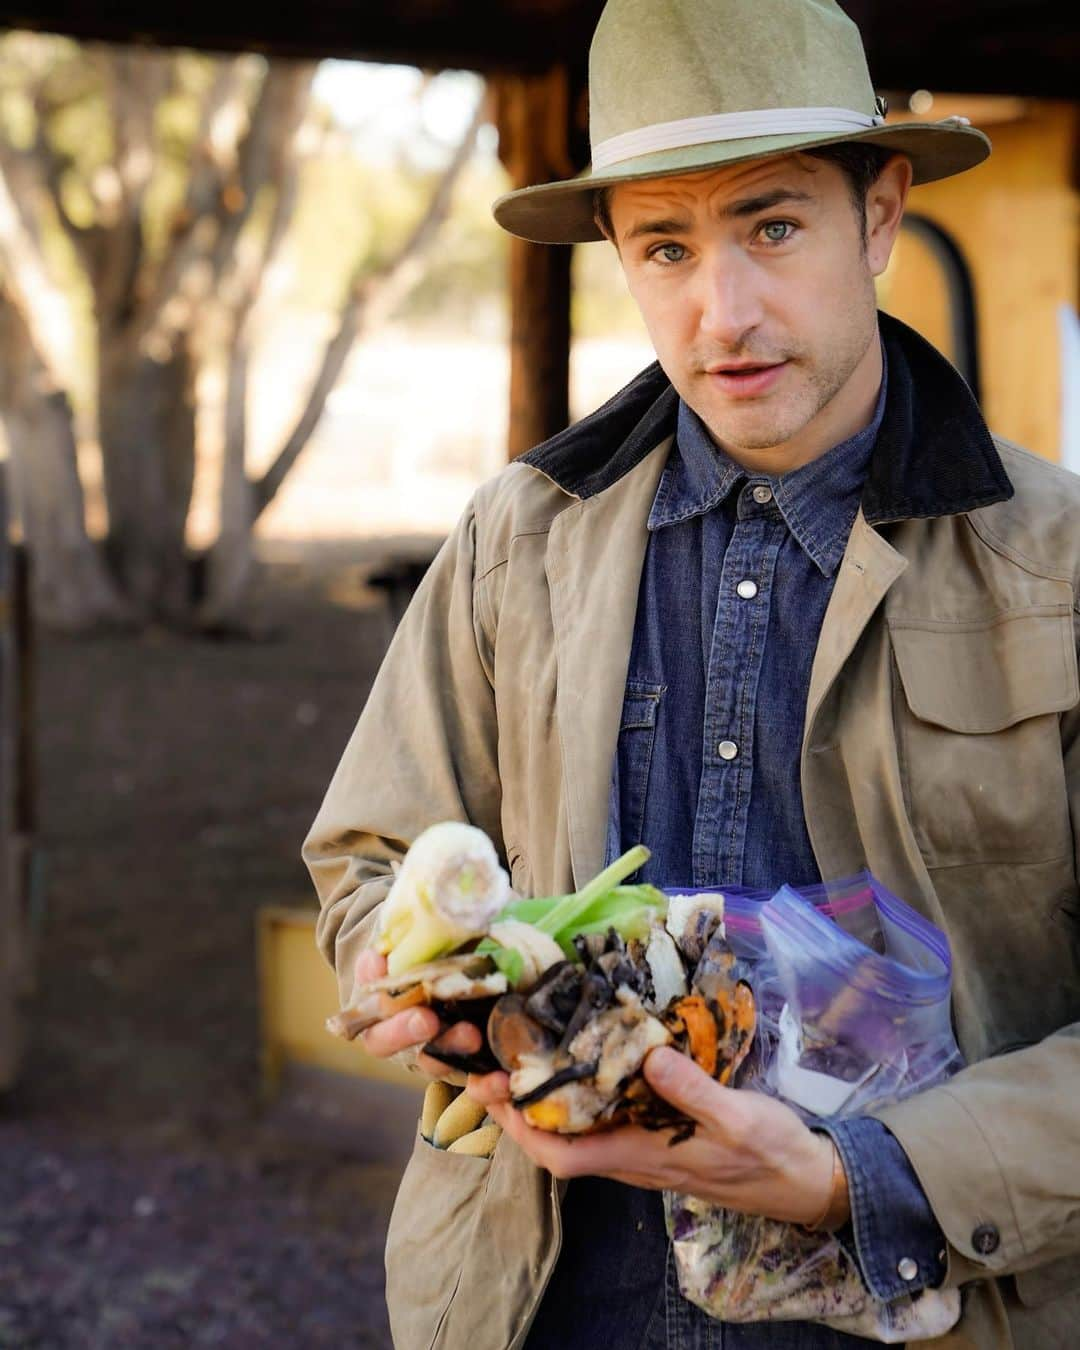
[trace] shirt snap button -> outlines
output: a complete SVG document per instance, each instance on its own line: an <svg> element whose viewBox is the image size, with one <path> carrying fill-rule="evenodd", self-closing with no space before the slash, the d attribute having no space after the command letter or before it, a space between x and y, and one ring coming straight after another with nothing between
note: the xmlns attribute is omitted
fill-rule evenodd
<svg viewBox="0 0 1080 1350"><path fill-rule="evenodd" d="M772 489L766 485L756 485L752 491L752 495L756 503L763 505L769 503L773 497Z"/></svg>
<svg viewBox="0 0 1080 1350"><path fill-rule="evenodd" d="M755 598L758 593L758 585L752 580L746 579L739 582L736 588L737 593L740 598L749 600Z"/></svg>
<svg viewBox="0 0 1080 1350"><path fill-rule="evenodd" d="M914 1281L918 1274L918 1267L916 1262L910 1257L904 1257L899 1262L897 1268L898 1273L904 1281L909 1282Z"/></svg>
<svg viewBox="0 0 1080 1350"><path fill-rule="evenodd" d="M729 761L735 759L739 752L737 744L729 740L724 740L719 743L717 747L717 754L724 760Z"/></svg>

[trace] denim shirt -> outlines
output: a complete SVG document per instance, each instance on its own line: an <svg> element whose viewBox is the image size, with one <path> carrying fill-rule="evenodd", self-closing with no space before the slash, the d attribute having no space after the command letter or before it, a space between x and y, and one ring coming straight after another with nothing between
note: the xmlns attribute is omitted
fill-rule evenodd
<svg viewBox="0 0 1080 1350"><path fill-rule="evenodd" d="M853 521L885 404L885 383L868 427L817 459L779 478L748 474L718 449L700 419L680 403L676 437L652 508L612 784L607 859L642 841L652 853L640 876L658 885L775 887L820 881L802 811L799 762L810 672L822 620ZM680 1297L658 1194L599 1178L572 1181L563 1202L563 1249L528 1340L529 1350L578 1350L603 1345L648 1350L823 1350L869 1342L808 1323L721 1324ZM848 1173L853 1218L840 1234L874 1296L885 1300L941 1282L945 1241L903 1151L881 1123L864 1118L829 1126ZM919 1274L904 1281L897 1268L908 1257Z"/></svg>

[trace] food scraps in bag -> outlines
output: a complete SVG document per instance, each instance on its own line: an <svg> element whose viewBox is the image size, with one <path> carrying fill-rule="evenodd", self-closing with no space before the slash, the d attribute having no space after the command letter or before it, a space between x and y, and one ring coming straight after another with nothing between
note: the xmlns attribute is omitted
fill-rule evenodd
<svg viewBox="0 0 1080 1350"><path fill-rule="evenodd" d="M786 886L747 916L763 940L744 944L763 1012L759 1051L747 1073L747 1088L772 1093L809 1118L843 1119L904 1098L946 1080L962 1063L950 1020L951 955L945 934L866 874L798 892ZM693 1197L666 1192L665 1206L681 1293L711 1316L725 1322L810 1320L884 1343L914 1342L943 1335L960 1317L958 1291L931 1289L887 1303L876 1301L863 1283L856 1263L837 1236L730 1210Z"/></svg>

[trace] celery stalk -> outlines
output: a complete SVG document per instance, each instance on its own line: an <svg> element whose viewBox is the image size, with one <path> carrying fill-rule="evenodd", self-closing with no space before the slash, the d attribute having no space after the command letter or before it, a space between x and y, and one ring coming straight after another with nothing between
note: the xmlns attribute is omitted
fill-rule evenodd
<svg viewBox="0 0 1080 1350"><path fill-rule="evenodd" d="M570 928L589 908L592 904L642 866L650 856L650 851L644 845L639 845L622 855L589 882L579 891L563 898L546 914L535 922L536 926L553 937Z"/></svg>

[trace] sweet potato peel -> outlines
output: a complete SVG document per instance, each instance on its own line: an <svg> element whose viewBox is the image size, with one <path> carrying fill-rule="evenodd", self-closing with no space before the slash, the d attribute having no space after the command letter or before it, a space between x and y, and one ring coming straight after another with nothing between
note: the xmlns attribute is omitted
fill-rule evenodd
<svg viewBox="0 0 1080 1350"><path fill-rule="evenodd" d="M677 1035L682 1032L687 1038L687 1051L696 1064L711 1077L716 1077L719 1048L718 1021L701 995L689 995L676 1001L670 1008L666 1018L670 1029Z"/></svg>

